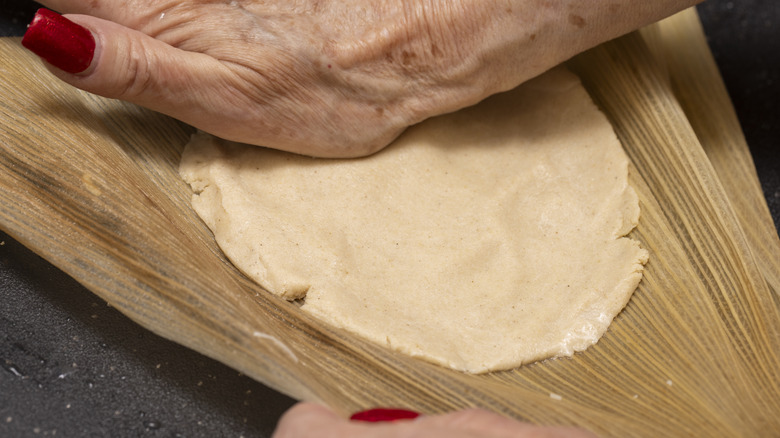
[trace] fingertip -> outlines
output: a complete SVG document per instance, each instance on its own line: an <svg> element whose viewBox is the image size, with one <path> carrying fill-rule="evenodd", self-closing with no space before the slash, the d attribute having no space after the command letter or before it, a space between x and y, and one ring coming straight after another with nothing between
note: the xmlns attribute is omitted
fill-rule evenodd
<svg viewBox="0 0 780 438"><path fill-rule="evenodd" d="M83 73L89 68L94 58L96 47L96 40L91 31L61 15L42 7L35 14L22 40L22 45L40 57L54 67L66 73L73 74Z"/></svg>
<svg viewBox="0 0 780 438"><path fill-rule="evenodd" d="M282 417L293 417L297 419L303 418L310 419L339 420L343 420L340 416L326 406L320 404L309 402L299 402L289 409Z"/></svg>
<svg viewBox="0 0 780 438"><path fill-rule="evenodd" d="M334 434L347 424L347 421L328 408L318 404L307 402L300 402L289 409L283 414L279 421L273 437L278 438L298 437L305 436L312 431L322 431L321 437L339 436Z"/></svg>
<svg viewBox="0 0 780 438"><path fill-rule="evenodd" d="M405 409L393 408L374 408L355 413L350 416L350 420L366 422L388 422L402 420L411 420L421 416L417 412Z"/></svg>
<svg viewBox="0 0 780 438"><path fill-rule="evenodd" d="M227 69L218 61L204 54L184 51L139 31L111 21L88 15L60 15L45 9L41 14L46 20L34 19L25 44L47 61L47 66L56 77L77 88L105 97L122 100L140 105L195 125L203 118L204 98L210 86L226 74ZM76 63L68 58L79 54L78 50L66 51L60 50L63 43L52 40L74 38L69 34L80 34L91 41L91 46L84 46L83 51L91 51L88 58L85 56L78 68L63 68L68 62ZM53 26L58 29L49 30Z"/></svg>

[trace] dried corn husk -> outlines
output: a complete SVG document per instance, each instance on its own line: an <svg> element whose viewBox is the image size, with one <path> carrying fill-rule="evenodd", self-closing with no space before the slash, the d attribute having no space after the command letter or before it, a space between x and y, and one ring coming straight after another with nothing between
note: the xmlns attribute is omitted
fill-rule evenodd
<svg viewBox="0 0 780 438"><path fill-rule="evenodd" d="M581 425L603 436L772 436L780 427L780 313L778 240L734 113L705 44L693 10L661 24L600 46L569 62L611 120L632 161L630 178L640 197L642 216L634 235L652 254L638 291L598 344L572 358L548 360L509 371L477 376L463 374L396 354L321 323L251 283L224 259L209 231L189 206L190 190L177 174L178 159L191 130L183 124L132 105L86 94L58 82L14 39L0 39L0 94L0 228L69 274L144 327L216 359L295 398L321 401L345 413L377 405L396 405L431 413L469 406L481 406L536 423Z"/></svg>

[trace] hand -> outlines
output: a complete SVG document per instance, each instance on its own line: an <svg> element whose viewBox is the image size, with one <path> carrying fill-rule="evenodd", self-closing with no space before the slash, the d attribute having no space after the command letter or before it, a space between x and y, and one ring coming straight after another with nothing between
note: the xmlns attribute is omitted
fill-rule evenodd
<svg viewBox="0 0 780 438"><path fill-rule="evenodd" d="M468 29L486 25L486 18L479 16L456 16L464 11L447 7L447 2L374 0L300 1L72 0L43 0L43 5L68 14L67 18L91 31L96 43L93 61L84 71L70 74L54 68L53 73L75 86L107 97L124 99L170 115L220 137L312 155L329 156L354 156L368 154L386 145L407 126L434 114L449 111L475 102L486 94L482 85L474 81L481 67L474 45L463 38Z"/></svg>
<svg viewBox="0 0 780 438"><path fill-rule="evenodd" d="M442 415L422 416L414 420L404 420L388 423L367 423L350 421L340 417L323 406L307 403L300 403L289 410L281 419L273 438L352 438L410 438L415 437L440 438L521 438L525 437L546 438L594 438L592 434L584 430L567 427L542 427L516 421L503 416L478 409L470 409Z"/></svg>
<svg viewBox="0 0 780 438"><path fill-rule="evenodd" d="M221 138L311 155L334 157L367 155L386 145L409 125L429 117L473 104L493 93L509 89L585 49L698 1L694 0L640 0L573 2L554 0L509 0L502 2L468 0L40 0L47 7L67 15L94 39L93 50L82 69L51 69L55 75L74 86L103 96L126 100L172 116ZM30 27L31 31L56 32L32 49L39 53L71 39L53 26Z"/></svg>

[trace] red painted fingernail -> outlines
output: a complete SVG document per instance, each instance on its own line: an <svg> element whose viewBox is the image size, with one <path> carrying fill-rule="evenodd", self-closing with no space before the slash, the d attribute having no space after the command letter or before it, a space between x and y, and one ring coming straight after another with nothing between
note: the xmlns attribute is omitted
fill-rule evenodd
<svg viewBox="0 0 780 438"><path fill-rule="evenodd" d="M391 421L412 419L417 418L420 414L413 411L403 409L381 408L375 408L353 414L350 419L355 421L374 422L386 422Z"/></svg>
<svg viewBox="0 0 780 438"><path fill-rule="evenodd" d="M94 37L89 30L52 11L42 8L37 11L22 40L22 45L54 66L68 73L78 73L87 69L92 61L96 46Z"/></svg>

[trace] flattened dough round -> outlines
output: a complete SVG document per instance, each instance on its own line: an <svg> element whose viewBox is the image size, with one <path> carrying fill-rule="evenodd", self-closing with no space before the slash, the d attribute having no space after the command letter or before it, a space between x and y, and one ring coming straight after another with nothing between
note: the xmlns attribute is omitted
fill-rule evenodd
<svg viewBox="0 0 780 438"><path fill-rule="evenodd" d="M627 182L628 160L605 116L599 112L574 74L558 68L515 89L458 112L434 118L409 129L388 148L370 157L345 160L315 159L267 149L224 142L203 134L195 135L183 154L180 172L194 189L193 207L213 231L221 248L237 267L269 291L290 299L306 297L302 308L335 325L402 352L460 370L475 373L512 368L528 362L581 350L596 342L625 305L640 280L647 253L625 235L638 223L638 198Z"/></svg>

